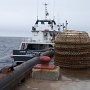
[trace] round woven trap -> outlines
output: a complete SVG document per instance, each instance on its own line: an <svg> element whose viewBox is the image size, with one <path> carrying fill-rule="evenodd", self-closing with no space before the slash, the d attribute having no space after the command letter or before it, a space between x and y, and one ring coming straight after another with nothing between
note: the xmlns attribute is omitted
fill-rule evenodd
<svg viewBox="0 0 90 90"><path fill-rule="evenodd" d="M58 33L57 37L56 35L55 44L55 64L61 67L68 68L76 69L85 68L89 68L90 66L90 39L88 33L79 31L74 31L70 30L72 31L67 31Z"/></svg>

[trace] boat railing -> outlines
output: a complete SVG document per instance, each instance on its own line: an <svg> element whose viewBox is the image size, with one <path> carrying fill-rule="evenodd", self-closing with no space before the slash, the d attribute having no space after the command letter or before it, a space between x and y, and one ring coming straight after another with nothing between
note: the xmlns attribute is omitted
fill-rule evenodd
<svg viewBox="0 0 90 90"><path fill-rule="evenodd" d="M24 55L34 53L39 53L47 51L53 50L53 48L46 48L48 49L36 50L28 50L30 49L26 50L13 50L13 55Z"/></svg>

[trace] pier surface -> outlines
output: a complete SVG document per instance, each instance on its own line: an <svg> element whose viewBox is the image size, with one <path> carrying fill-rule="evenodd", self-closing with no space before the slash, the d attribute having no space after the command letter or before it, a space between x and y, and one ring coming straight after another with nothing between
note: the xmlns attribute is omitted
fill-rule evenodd
<svg viewBox="0 0 90 90"><path fill-rule="evenodd" d="M62 75L61 76L59 80L57 81L53 81L43 80L33 79L31 78L27 80L16 88L16 90L90 90L90 70L61 70Z"/></svg>

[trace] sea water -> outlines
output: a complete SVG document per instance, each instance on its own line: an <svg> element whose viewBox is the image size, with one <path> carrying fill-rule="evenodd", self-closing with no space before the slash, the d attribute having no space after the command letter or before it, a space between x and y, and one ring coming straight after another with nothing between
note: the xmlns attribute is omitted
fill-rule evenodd
<svg viewBox="0 0 90 90"><path fill-rule="evenodd" d="M14 64L15 63L13 59L13 58L10 57L10 56L13 52L13 50L15 50L19 49L21 41L25 38L21 37L0 37L0 69L6 67L6 66L10 66Z"/></svg>

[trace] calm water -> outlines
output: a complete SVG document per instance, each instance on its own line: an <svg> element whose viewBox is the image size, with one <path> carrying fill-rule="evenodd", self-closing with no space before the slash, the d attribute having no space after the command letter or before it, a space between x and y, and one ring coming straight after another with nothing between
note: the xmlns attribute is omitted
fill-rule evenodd
<svg viewBox="0 0 90 90"><path fill-rule="evenodd" d="M21 41L25 38L17 37L0 37L0 69L6 66L12 65L14 62L14 60L10 58L10 56L12 53L13 49L18 49L20 45Z"/></svg>

